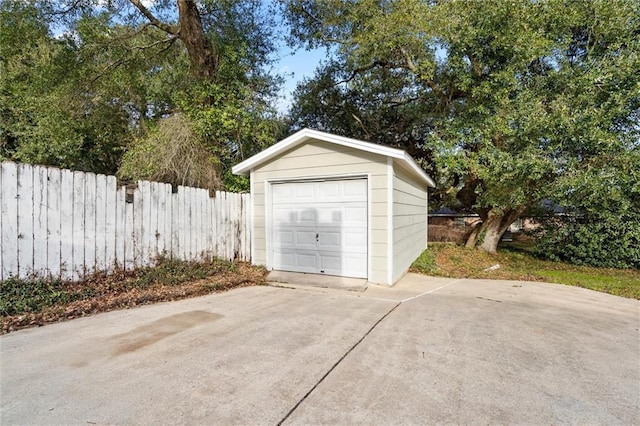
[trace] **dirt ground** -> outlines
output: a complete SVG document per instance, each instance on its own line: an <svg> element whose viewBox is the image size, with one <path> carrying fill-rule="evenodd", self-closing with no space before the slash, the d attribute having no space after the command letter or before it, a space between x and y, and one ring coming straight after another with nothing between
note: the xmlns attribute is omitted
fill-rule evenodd
<svg viewBox="0 0 640 426"><path fill-rule="evenodd" d="M86 281L75 283L65 283L65 290L72 294L78 294L90 290L91 296L69 302L48 307L39 312L30 312L16 315L0 316L0 335L24 328L40 326L47 324L96 314L119 309L124 309L161 302L178 300L228 290L234 288L265 284L265 271L245 263L238 263L236 267L230 270L225 270L203 279L194 280L175 284L158 281L144 287L131 285L133 278L130 273L120 272L107 276L102 275L93 277Z"/></svg>

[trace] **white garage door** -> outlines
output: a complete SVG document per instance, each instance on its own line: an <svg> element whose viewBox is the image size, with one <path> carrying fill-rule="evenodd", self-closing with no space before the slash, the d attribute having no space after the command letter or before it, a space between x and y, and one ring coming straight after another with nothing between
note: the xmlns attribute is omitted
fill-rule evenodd
<svg viewBox="0 0 640 426"><path fill-rule="evenodd" d="M367 179L352 179L272 184L272 228L273 232L272 249L273 269L363 278L367 278L367 215Z"/></svg>

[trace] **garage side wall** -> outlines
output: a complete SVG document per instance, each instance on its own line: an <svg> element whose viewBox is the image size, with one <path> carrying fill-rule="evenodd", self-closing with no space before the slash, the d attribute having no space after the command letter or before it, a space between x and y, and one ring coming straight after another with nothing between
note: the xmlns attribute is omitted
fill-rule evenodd
<svg viewBox="0 0 640 426"><path fill-rule="evenodd" d="M386 157L347 147L319 141L310 141L291 150L256 168L252 172L253 179L254 237L254 264L267 265L267 210L266 187L269 181L307 179L360 174L369 176L369 226L370 232L369 251L369 281L379 283L387 283L387 239L386 235L387 193Z"/></svg>
<svg viewBox="0 0 640 426"><path fill-rule="evenodd" d="M427 189L425 185L419 183L400 167L395 166L393 182L393 282L397 281L408 269L413 262L422 252L426 248L427 240Z"/></svg>

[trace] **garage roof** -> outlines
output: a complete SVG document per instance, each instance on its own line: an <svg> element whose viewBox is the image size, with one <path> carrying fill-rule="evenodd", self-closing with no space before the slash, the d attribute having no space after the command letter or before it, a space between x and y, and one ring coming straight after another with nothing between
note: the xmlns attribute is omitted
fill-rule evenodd
<svg viewBox="0 0 640 426"><path fill-rule="evenodd" d="M392 148L377 144L371 143L305 128L288 137L233 167L232 172L239 175L249 175L251 170L272 159L284 152L310 140L317 140L348 147L393 158L419 179L431 187L435 187L435 183L425 172L422 168L417 165L414 159L403 150Z"/></svg>

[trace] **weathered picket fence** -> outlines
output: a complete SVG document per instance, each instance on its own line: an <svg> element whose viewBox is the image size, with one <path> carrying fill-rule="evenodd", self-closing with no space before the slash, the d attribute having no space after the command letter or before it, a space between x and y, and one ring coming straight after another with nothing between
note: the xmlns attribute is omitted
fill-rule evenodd
<svg viewBox="0 0 640 426"><path fill-rule="evenodd" d="M215 256L226 259L250 260L250 194L217 192L213 199L205 189L179 186L176 193L172 193L172 185L140 180L131 197L123 186L118 188L115 176L110 176L2 161L0 179L0 279L46 277L77 280L97 271L110 271L116 268L132 269L153 264L159 256L195 261Z"/></svg>

